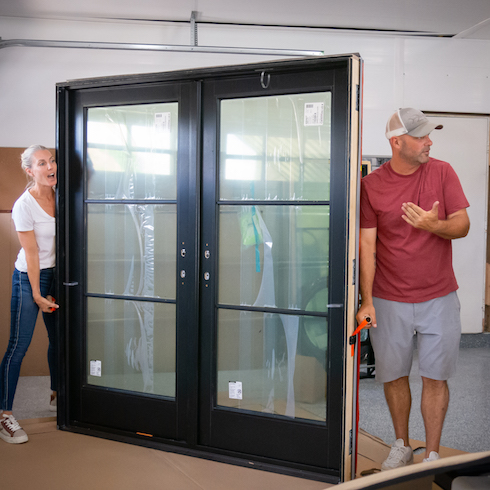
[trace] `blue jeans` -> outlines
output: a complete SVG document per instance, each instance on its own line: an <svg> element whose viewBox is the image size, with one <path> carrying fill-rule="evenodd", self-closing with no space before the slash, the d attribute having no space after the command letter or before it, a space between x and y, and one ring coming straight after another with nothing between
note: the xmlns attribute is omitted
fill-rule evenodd
<svg viewBox="0 0 490 490"><path fill-rule="evenodd" d="M12 278L11 319L11 327L9 343L4 357L0 366L0 410L11 411L14 397L20 373L21 364L31 342L39 310L38 305L34 302L31 287L27 273L20 272L15 268ZM48 362L51 380L51 389L56 392L57 378L55 313L43 313L44 322L47 329L49 341L48 356ZM54 294L54 286L55 268L51 269L44 269L40 271L40 290L43 297Z"/></svg>

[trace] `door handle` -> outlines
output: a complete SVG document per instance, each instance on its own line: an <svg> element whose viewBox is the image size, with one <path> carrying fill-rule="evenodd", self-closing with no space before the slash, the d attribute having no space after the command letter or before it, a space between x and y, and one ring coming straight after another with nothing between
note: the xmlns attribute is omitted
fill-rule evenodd
<svg viewBox="0 0 490 490"><path fill-rule="evenodd" d="M79 285L78 284L78 282L63 282L63 285L66 286L70 287L75 286Z"/></svg>

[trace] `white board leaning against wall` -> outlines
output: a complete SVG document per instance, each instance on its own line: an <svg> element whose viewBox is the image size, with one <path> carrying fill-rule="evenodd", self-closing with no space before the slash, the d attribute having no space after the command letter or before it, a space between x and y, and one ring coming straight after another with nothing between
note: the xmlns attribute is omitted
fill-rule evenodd
<svg viewBox="0 0 490 490"><path fill-rule="evenodd" d="M458 294L461 304L462 333L482 333L485 313L485 289L488 179L489 157L488 153L490 130L490 117L480 116L464 116L447 114L430 116L430 120L444 125L443 130L431 132L432 145L431 156L450 163L458 175L469 203L468 213L471 224L470 231L467 237L453 241L453 264L459 287Z"/></svg>

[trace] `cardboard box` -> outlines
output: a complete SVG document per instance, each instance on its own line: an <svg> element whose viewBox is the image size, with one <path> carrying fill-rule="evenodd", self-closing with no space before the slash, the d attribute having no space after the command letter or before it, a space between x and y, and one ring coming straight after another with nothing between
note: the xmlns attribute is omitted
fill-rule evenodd
<svg viewBox="0 0 490 490"><path fill-rule="evenodd" d="M316 358L307 356L297 355L295 361L294 384L295 399L300 402L311 403L315 403L325 398L326 394L326 373L324 369Z"/></svg>

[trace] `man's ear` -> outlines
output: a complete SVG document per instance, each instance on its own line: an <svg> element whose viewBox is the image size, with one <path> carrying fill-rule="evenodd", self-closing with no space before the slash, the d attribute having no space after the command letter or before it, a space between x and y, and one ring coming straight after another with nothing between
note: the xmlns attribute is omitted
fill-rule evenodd
<svg viewBox="0 0 490 490"><path fill-rule="evenodd" d="M400 149L402 144L402 140L397 136L393 136L390 140L390 144L393 149Z"/></svg>

